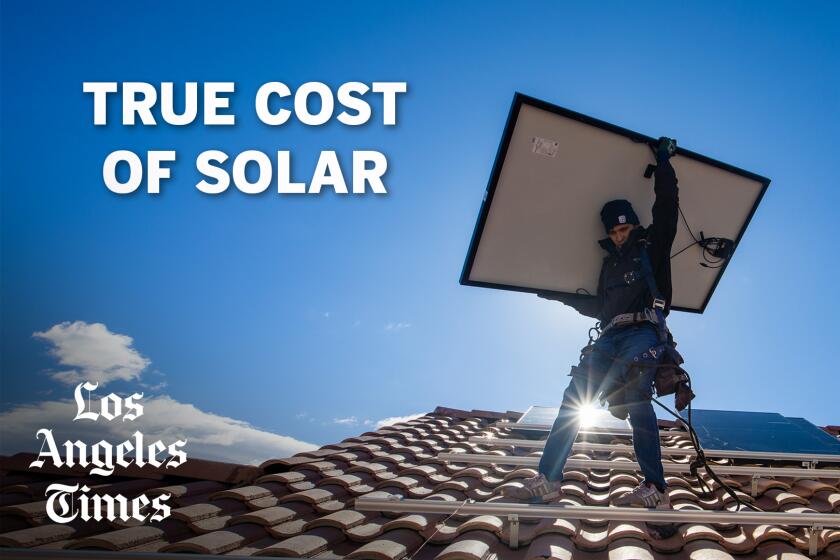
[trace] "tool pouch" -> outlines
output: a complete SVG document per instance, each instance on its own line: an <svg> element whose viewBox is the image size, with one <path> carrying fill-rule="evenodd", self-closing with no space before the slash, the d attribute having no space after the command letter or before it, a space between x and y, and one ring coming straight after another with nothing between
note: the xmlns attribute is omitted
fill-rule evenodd
<svg viewBox="0 0 840 560"><path fill-rule="evenodd" d="M689 403L695 396L693 392L687 384L688 376L683 368L676 364L665 362L658 369L656 374L654 383L657 395L660 396L675 394L675 407L677 411L681 411L687 407Z"/></svg>

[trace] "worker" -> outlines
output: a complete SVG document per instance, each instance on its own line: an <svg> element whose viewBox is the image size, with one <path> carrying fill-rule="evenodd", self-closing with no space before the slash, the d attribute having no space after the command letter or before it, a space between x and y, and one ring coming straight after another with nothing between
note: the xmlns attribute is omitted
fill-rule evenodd
<svg viewBox="0 0 840 560"><path fill-rule="evenodd" d="M655 171L655 201L652 208L652 224L644 229L628 200L613 200L604 204L600 216L609 237L598 242L606 251L595 296L539 293L540 297L561 301L586 316L597 318L601 324L600 337L583 351L581 363L572 369L572 380L565 391L560 409L546 442L537 475L524 480L520 487L510 488L508 496L532 502L546 502L559 497L564 466L577 435L580 423L580 409L598 398L620 403L631 423L634 449L644 480L633 490L615 499L613 505L671 509L662 466L657 420L651 403L656 367L637 367L649 360L637 360L661 342L659 326L664 327L664 317L670 309L672 291L670 269L670 254L677 227L678 209L677 177L669 159L676 149L675 141L662 137L654 147L657 163ZM645 270L652 272L655 286L646 277Z"/></svg>

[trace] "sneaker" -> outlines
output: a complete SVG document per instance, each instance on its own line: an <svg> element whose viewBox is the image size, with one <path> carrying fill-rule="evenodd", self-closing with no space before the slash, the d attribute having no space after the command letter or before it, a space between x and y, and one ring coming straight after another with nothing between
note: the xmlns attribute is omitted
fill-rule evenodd
<svg viewBox="0 0 840 560"><path fill-rule="evenodd" d="M660 492L656 486L647 482L642 482L632 491L617 498L614 503L615 506L643 507L647 508L666 509L672 509L670 503L669 497L667 492Z"/></svg>
<svg viewBox="0 0 840 560"><path fill-rule="evenodd" d="M506 493L507 496L521 500L546 502L544 501L560 498L561 481L550 481L541 473L533 477L528 478L522 481L522 487L511 487Z"/></svg>

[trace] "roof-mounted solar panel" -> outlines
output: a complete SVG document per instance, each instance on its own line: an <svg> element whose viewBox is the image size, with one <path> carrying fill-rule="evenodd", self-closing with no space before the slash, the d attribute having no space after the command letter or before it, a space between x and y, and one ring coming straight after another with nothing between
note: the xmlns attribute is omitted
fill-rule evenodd
<svg viewBox="0 0 840 560"><path fill-rule="evenodd" d="M582 432L591 433L608 430L612 433L631 433L629 422L615 417L606 410L599 408L587 408L581 423ZM540 432L544 431L533 426L551 426L557 417L559 408L533 405L523 414L515 424L511 425L511 429L524 433L535 432Z"/></svg>
<svg viewBox="0 0 840 560"><path fill-rule="evenodd" d="M777 413L738 411L724 411L692 408L692 424L703 447L720 452L751 452L746 455L716 455L743 458L764 456L778 460L786 460L785 455L801 457L819 457L815 459L824 462L833 457L840 463L840 441L803 418L789 418ZM505 427L514 432L526 434L531 437L543 435L550 430L560 408L554 407L531 406L517 422L497 423L498 427ZM627 422L615 418L605 410L597 410L589 427L581 428L580 433L612 435L631 435L632 431ZM660 430L660 437L679 435L680 431ZM688 419L686 410L682 414L684 420Z"/></svg>
<svg viewBox="0 0 840 560"><path fill-rule="evenodd" d="M461 276L461 284L527 292L596 293L603 252L596 242L606 236L598 214L605 202L619 198L629 199L644 226L650 225L654 191L649 166L655 163L650 137L517 93L506 125ZM687 223L680 221L672 253L673 309L696 312L704 310L729 261L710 259L694 239L717 237L732 240L736 248L771 180L680 147L671 161L678 175L680 204ZM690 247L678 255L673 254L686 247Z"/></svg>
<svg viewBox="0 0 840 560"><path fill-rule="evenodd" d="M796 453L800 454L813 453L837 455L840 460L840 441L802 418L788 418L776 413L692 409L692 424L700 440L701 446L723 450L738 450L760 452ZM687 418L685 410L682 417Z"/></svg>

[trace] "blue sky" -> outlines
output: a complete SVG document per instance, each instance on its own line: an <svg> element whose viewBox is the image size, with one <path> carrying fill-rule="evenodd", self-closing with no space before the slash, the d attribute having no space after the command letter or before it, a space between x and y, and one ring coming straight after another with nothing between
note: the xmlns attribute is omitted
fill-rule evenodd
<svg viewBox="0 0 840 560"><path fill-rule="evenodd" d="M836 3L749 3L532 3L520 10L503 3L329 4L321 9L292 3L156 3L130 10L105 3L37 5L7 1L2 7L2 410L7 414L22 406L69 398L72 387L55 375L69 367L84 373L102 366L68 358L69 325L38 337L66 321L81 330L97 323L138 369L107 387L119 393L138 387L202 411L303 442L325 444L365 431L382 419L430 411L437 405L469 409L524 410L531 404L557 405L591 322L566 307L525 294L461 287L458 279L513 93L517 91L653 136L672 135L686 148L769 177L771 186L704 315L673 314L671 324L694 379L699 408L769 411L806 418L817 424L840 424L840 377L837 373L836 223L840 207L836 137L840 83ZM218 197L199 194L192 159L206 149L292 151L294 173L306 178L322 150L336 150L347 163L353 149L379 150L388 156L387 196L248 196L232 191ZM236 81L236 127L93 127L91 97L82 93L83 81ZM406 81L409 91L398 99L397 126L385 128L375 119L363 127L285 125L275 129L258 123L250 104L259 85L269 83ZM177 149L179 160L162 195L115 196L102 185L100 163L109 152L119 149Z"/></svg>

